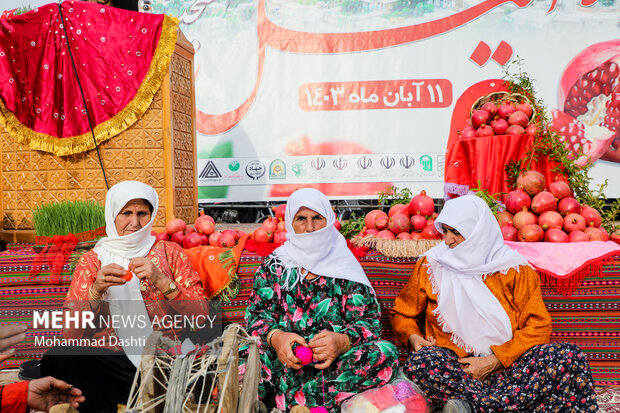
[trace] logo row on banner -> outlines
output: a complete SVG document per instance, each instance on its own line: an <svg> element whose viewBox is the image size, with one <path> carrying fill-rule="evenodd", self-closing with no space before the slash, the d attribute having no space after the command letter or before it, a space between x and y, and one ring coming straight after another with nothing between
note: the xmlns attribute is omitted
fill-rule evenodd
<svg viewBox="0 0 620 413"><path fill-rule="evenodd" d="M222 158L198 159L198 186L264 185L268 183L281 184L299 184L349 182L381 182L385 181L402 182L422 179L426 181L443 181L445 154L421 154L366 154L344 155L298 156L263 158Z"/></svg>

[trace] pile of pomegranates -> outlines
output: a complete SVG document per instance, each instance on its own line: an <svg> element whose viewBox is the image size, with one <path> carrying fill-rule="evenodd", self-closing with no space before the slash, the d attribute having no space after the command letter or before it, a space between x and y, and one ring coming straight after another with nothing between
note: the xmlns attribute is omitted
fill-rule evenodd
<svg viewBox="0 0 620 413"><path fill-rule="evenodd" d="M174 218L167 223L165 231L158 233L153 233L158 240L163 240L175 242L186 249L192 248L198 246L205 245L221 247L233 247L239 239L245 233L235 229L229 229L222 231L215 231L215 222L212 217L201 212L201 214L195 221L193 226L187 224L182 220L178 218Z"/></svg>
<svg viewBox="0 0 620 413"><path fill-rule="evenodd" d="M538 131L538 127L535 123L531 123L533 112L532 106L526 101L515 103L510 100L505 100L497 105L491 101L484 104L478 109L474 109L469 120L470 125L466 126L461 132L461 139L472 139L478 137L501 135L511 135L534 134Z"/></svg>
<svg viewBox="0 0 620 413"><path fill-rule="evenodd" d="M418 195L414 196L408 204L394 204L389 210L387 214L383 211L379 209L373 210L366 214L364 219L365 223L364 229L360 232L359 236L364 237L372 235L382 239L388 239L392 240L397 239L407 240L416 239L443 239L442 234L435 228L434 223L437 213L436 213L433 199L423 190Z"/></svg>
<svg viewBox="0 0 620 413"><path fill-rule="evenodd" d="M609 237L608 233L601 226L602 218L598 211L589 206L580 204L573 196L573 192L568 183L562 180L557 180L547 185L545 178L542 174L536 171L525 171L517 178L517 189L506 194L505 200L506 210L498 213L497 217L504 239L510 241L537 242L566 242L607 241Z"/></svg>

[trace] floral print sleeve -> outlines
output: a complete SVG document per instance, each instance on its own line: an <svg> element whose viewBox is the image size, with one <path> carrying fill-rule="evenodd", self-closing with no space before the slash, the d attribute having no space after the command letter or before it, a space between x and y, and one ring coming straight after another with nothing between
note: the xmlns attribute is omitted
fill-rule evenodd
<svg viewBox="0 0 620 413"><path fill-rule="evenodd" d="M379 340L381 335L381 313L379 305L374 292L366 285L350 281L342 280L336 280L335 284L341 284L338 287L342 289L342 312L346 327L342 332L350 336L352 346L375 340Z"/></svg>
<svg viewBox="0 0 620 413"><path fill-rule="evenodd" d="M278 310L280 307L280 288L279 284L275 283L271 273L264 262L255 274L254 280L253 291L249 299L249 305L247 306L245 318L248 332L252 335L260 338L261 342L265 342L266 336L270 330L279 326L282 315Z"/></svg>

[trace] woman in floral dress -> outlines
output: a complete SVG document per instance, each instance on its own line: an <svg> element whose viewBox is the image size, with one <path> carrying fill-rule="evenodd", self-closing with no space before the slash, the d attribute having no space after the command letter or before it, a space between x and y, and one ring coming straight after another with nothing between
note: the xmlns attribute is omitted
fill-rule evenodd
<svg viewBox="0 0 620 413"><path fill-rule="evenodd" d="M333 226L335 217L328 199L319 190L304 188L292 194L287 203L285 215L287 241L267 258L255 275L254 288L246 313L246 321L249 333L260 338L261 378L258 395L268 403L273 397L277 408L287 411L296 404L311 407L324 406L330 412L338 411L342 400L372 387L386 384L397 370L398 351L394 345L381 340L380 308L372 288L362 268L348 248L345 239ZM296 346L307 346L313 351L313 363L304 367L294 353Z"/></svg>
<svg viewBox="0 0 620 413"><path fill-rule="evenodd" d="M492 412L594 412L598 411L589 364L578 347L568 343L550 343L551 319L542 299L539 276L521 255L504 244L498 224L489 208L481 198L469 195L448 201L435 221L435 226L444 233L445 242L428 251L417 263L410 279L397 298L391 314L392 325L399 340L412 351L404 366L404 371L425 393L432 407L445 413Z"/></svg>

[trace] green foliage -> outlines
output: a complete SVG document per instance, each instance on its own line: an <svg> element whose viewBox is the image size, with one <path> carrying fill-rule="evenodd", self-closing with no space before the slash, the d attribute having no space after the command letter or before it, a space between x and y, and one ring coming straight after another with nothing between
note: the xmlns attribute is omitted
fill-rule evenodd
<svg viewBox="0 0 620 413"><path fill-rule="evenodd" d="M20 7L17 8L13 14L15 16L23 14L28 12L34 9L29 3L28 5Z"/></svg>
<svg viewBox="0 0 620 413"><path fill-rule="evenodd" d="M478 180L478 187L471 190L475 192L475 195L483 199L487 204L493 213L496 217L498 212L501 206L500 202L498 201L503 193L490 194L487 189L482 188L481 182L482 181Z"/></svg>
<svg viewBox="0 0 620 413"><path fill-rule="evenodd" d="M407 188L400 189L393 185L389 185L384 189L378 193L378 198L379 204L384 205L405 204L409 203L412 197L411 191Z"/></svg>
<svg viewBox="0 0 620 413"><path fill-rule="evenodd" d="M362 217L353 216L354 218L341 222L341 227L340 232L346 239L350 239L359 233L363 228L365 224L363 215Z"/></svg>
<svg viewBox="0 0 620 413"><path fill-rule="evenodd" d="M66 235L70 233L76 234L82 232L99 228L105 225L104 208L99 203L92 201L63 201L59 203L54 203L42 204L32 211L36 236L50 237L56 235Z"/></svg>
<svg viewBox="0 0 620 413"><path fill-rule="evenodd" d="M564 176L573 190L576 198L579 202L593 207L601 214L604 228L611 233L615 232L618 228L616 220L620 211L620 204L617 200L610 208L606 208L606 198L603 192L608 183L607 179L595 189L590 188L592 179L589 175L589 171L593 165L591 162L582 167L575 162L583 153L576 155L565 147L556 131L552 127L552 121L549 116L544 102L536 97L534 86L534 81L529 74L523 71L523 61L518 58L504 67L504 78L510 91L524 95L528 98L536 114L533 120L538 125L540 132L538 133L531 149L527 152L525 157L517 162L512 162L506 165L507 181L508 186L512 188L516 187L516 180L520 173L531 169L531 164L541 157L545 157L558 164L552 171ZM518 67L514 71L513 66Z"/></svg>

